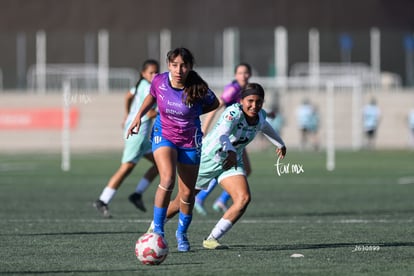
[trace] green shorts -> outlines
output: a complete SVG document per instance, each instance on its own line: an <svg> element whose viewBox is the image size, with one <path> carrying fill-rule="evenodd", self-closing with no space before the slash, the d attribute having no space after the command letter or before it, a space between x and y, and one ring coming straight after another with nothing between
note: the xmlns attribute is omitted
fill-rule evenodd
<svg viewBox="0 0 414 276"><path fill-rule="evenodd" d="M224 179L231 176L240 175L245 175L244 165L241 159L238 162L237 168L233 167L228 170L224 170L221 163L214 160L206 155L202 154L197 181L196 184L196 189L200 190L204 190L208 188L210 182L213 178L217 178L218 184Z"/></svg>
<svg viewBox="0 0 414 276"><path fill-rule="evenodd" d="M139 133L128 137L128 139L124 138L124 148L122 158L122 163L136 163L146 154L151 153L151 141L149 140L149 136L150 124L144 122L141 125Z"/></svg>

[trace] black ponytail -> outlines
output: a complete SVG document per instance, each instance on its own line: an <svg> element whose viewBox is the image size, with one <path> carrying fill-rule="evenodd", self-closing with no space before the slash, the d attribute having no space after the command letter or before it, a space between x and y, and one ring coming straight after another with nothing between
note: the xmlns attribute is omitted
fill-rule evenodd
<svg viewBox="0 0 414 276"><path fill-rule="evenodd" d="M147 59L143 64L140 73L140 77L135 86L135 90L134 95L138 92L138 88L141 82L144 78L142 75L142 72L146 70L148 66L149 66L153 65L157 67L157 74L159 70L159 65L158 61L157 61L153 59Z"/></svg>
<svg viewBox="0 0 414 276"><path fill-rule="evenodd" d="M183 102L187 105L191 105L198 101L203 99L208 92L209 88L207 82L202 79L196 71L191 70L188 74L187 78L186 78L183 97Z"/></svg>

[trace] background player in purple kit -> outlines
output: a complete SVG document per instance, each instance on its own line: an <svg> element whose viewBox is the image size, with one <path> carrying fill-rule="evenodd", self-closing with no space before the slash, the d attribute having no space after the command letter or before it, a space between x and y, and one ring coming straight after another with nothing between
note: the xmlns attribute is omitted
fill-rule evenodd
<svg viewBox="0 0 414 276"><path fill-rule="evenodd" d="M213 120L216 113L221 107L227 107L235 103L239 103L241 99L241 91L247 85L252 74L251 66L247 63L240 63L235 68L235 79L230 84L226 85L222 94L220 97L220 104L218 109L208 114L203 122L203 133L207 133L208 128ZM207 190L203 190L197 194L195 202L195 208L197 212L203 215L208 214L204 207L204 201L212 191L216 187L218 183L216 179L212 179ZM231 196L224 190L214 202L213 209L216 211L224 213L227 209L227 203ZM246 176L249 176L251 172L251 166L245 149L243 152L243 161L245 166Z"/></svg>
<svg viewBox="0 0 414 276"><path fill-rule="evenodd" d="M219 107L219 102L215 95L209 88L206 82L193 70L194 58L191 52L185 48L177 48L167 53L167 62L169 71L156 76L151 84L150 93L144 101L128 131L128 136L135 134L139 131L141 118L150 109L153 104L157 103L159 112L154 124L152 132L152 148L154 157L160 176L160 183L155 195L153 220L154 224L154 232L164 236L164 227L167 209L175 183L176 174L178 173L178 189L180 196L180 205L179 220L176 235L179 251L190 251L190 246L187 236L187 231L192 219L192 212L195 194L195 187L200 161L202 136L200 115L211 111Z"/></svg>

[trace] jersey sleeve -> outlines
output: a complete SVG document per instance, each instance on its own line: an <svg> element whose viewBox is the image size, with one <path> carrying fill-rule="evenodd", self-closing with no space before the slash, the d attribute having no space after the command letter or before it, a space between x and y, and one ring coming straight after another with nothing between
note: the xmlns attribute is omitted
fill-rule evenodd
<svg viewBox="0 0 414 276"><path fill-rule="evenodd" d="M226 152L228 151L232 151L236 152L236 150L232 144L229 138L231 134L234 127L237 126L238 122L240 118L240 112L237 110L232 106L228 108L226 108L216 126L216 128L214 132L216 137L218 137L220 143L222 147L222 151Z"/></svg>
<svg viewBox="0 0 414 276"><path fill-rule="evenodd" d="M228 85L224 90L220 97L223 102L227 105L231 104L234 100L233 101L235 93L237 93L236 88L234 86L230 85Z"/></svg>
<svg viewBox="0 0 414 276"><path fill-rule="evenodd" d="M217 98L215 94L212 90L209 89L205 97L204 98L204 103L202 104L207 105L212 105L215 101Z"/></svg>
<svg viewBox="0 0 414 276"><path fill-rule="evenodd" d="M154 77L152 82L151 83L149 93L152 97L157 98L157 91L156 87L162 82L162 74L159 74Z"/></svg>
<svg viewBox="0 0 414 276"><path fill-rule="evenodd" d="M281 148L286 145L285 144L281 137L278 134L267 121L264 121L263 125L261 130L265 136L271 143L279 148Z"/></svg>

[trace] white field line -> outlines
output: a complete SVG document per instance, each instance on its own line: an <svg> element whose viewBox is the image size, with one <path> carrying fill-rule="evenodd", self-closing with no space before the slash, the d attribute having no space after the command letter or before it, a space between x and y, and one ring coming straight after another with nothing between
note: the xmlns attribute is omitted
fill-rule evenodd
<svg viewBox="0 0 414 276"><path fill-rule="evenodd" d="M20 171L24 172L25 171L33 171L35 170L37 166L35 164L31 163L25 163L21 164L15 163L0 163L0 172L5 172Z"/></svg>
<svg viewBox="0 0 414 276"><path fill-rule="evenodd" d="M401 185L403 185L414 184L414 176L409 176L405 177L401 177L399 178L397 183Z"/></svg>
<svg viewBox="0 0 414 276"><path fill-rule="evenodd" d="M315 223L320 224L324 223L343 224L358 224L381 223L385 224L410 223L414 223L414 218L408 218L406 219L332 219L320 220L302 219L275 219L269 220L265 219L261 220L254 219L254 220L247 219L238 221L239 224L301 224L306 223L313 224ZM152 222L148 219L1 219L0 224L7 223L66 223L70 222L75 223L92 223L101 224L124 223L148 223ZM192 223L200 224L207 223L211 224L217 222L217 220L195 219Z"/></svg>

